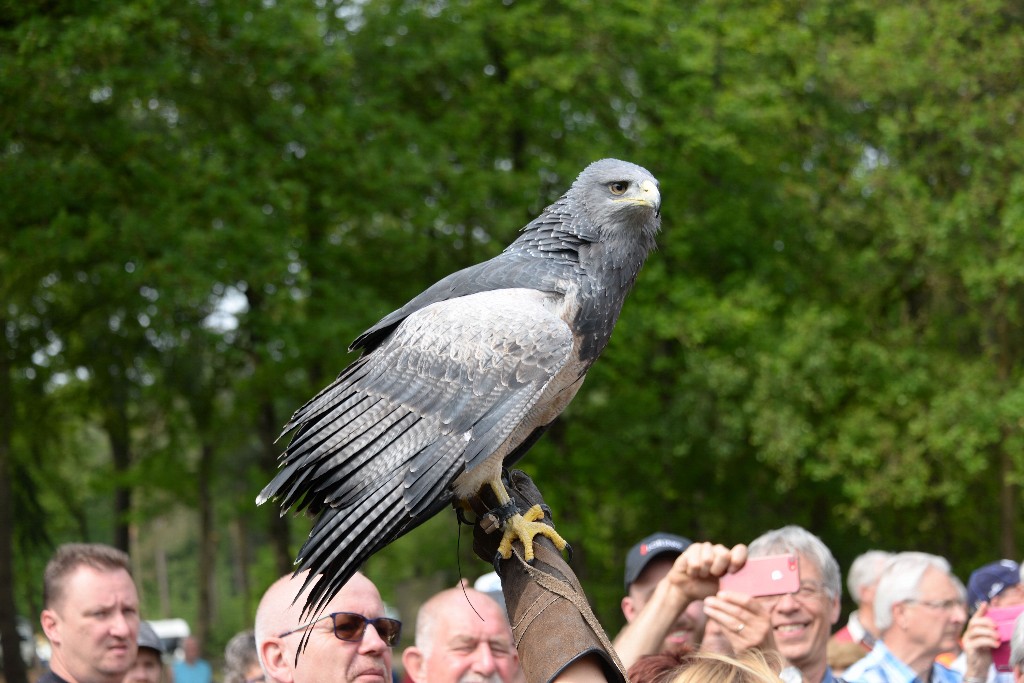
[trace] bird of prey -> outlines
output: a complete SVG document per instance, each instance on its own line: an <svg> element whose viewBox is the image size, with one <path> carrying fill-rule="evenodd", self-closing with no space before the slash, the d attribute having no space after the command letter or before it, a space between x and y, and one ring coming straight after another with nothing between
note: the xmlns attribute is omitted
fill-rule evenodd
<svg viewBox="0 0 1024 683"><path fill-rule="evenodd" d="M588 370L608 343L626 296L653 246L660 223L660 184L644 167L608 158L584 168L568 191L522 229L520 236L498 256L445 277L360 335L349 348L363 353L328 386L293 414L283 433L295 432L280 460L280 470L258 497L257 504L278 498L282 509L307 510L318 517L296 561L296 573L309 569L307 584L313 584L303 614L319 612L368 557L449 505L468 500L489 485L501 504L511 501L500 480L502 468L519 459L576 395ZM517 512L505 521L504 553L512 536L519 536L529 552L533 535L551 528Z"/></svg>

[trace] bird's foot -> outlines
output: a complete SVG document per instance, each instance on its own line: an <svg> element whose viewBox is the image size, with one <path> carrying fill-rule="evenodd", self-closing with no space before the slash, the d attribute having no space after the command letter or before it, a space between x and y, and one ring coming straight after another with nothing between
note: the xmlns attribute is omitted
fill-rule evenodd
<svg viewBox="0 0 1024 683"><path fill-rule="evenodd" d="M496 508L492 509L481 518L480 523L483 530L489 534L500 528L507 528L507 524L515 517L519 516L517 507L514 501L510 500L508 502Z"/></svg>
<svg viewBox="0 0 1024 683"><path fill-rule="evenodd" d="M523 545L525 562L532 562L534 558L533 539L538 535L542 535L550 539L557 549L561 551L568 547L567 543L555 530L552 526L539 522L545 517L545 511L541 505L534 505L522 514L514 513L503 524L504 531L503 536L498 548L498 555L505 560L511 558L513 541L519 539Z"/></svg>

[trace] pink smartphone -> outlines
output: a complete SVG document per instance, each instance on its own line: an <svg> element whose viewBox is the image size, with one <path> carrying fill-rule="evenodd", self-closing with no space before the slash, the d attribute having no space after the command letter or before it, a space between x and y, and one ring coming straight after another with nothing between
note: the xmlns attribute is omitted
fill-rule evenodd
<svg viewBox="0 0 1024 683"><path fill-rule="evenodd" d="M744 593L755 597L777 595L796 592L800 589L800 578L798 557L792 554L748 558L744 566L735 573L723 575L719 581L721 589Z"/></svg>
<svg viewBox="0 0 1024 683"><path fill-rule="evenodd" d="M1001 645L992 650L993 663L999 671L1009 671L1010 642L1017 617L1024 611L1024 604L1008 607L990 607L985 615L995 621Z"/></svg>

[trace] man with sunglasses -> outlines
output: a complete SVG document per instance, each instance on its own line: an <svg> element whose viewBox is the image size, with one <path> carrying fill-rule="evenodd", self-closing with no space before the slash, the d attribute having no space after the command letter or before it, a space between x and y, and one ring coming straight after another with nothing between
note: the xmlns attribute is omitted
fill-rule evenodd
<svg viewBox="0 0 1024 683"><path fill-rule="evenodd" d="M376 586L361 573L356 573L322 611L302 619L302 611L306 601L306 594L301 588L306 575L286 575L271 585L261 600L256 615L255 636L261 665L269 680L282 683L389 683L392 679L392 648L399 642L402 622L384 616L384 605Z"/></svg>

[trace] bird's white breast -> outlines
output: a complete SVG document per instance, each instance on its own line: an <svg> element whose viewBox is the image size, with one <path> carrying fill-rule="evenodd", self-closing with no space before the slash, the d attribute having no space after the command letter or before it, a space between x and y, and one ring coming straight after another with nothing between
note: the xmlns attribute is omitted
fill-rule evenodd
<svg viewBox="0 0 1024 683"><path fill-rule="evenodd" d="M505 441L487 460L459 476L455 482L455 494L462 499L473 495L488 482L499 477L503 459L537 428L551 423L570 402L582 383L583 370L574 351L577 345L567 321L574 315L575 296L560 296L528 289L508 289L480 293L428 307L423 313L436 306L460 306L460 316L478 321L481 329L498 330L496 337L517 340L516 347L505 350L519 360L528 359L533 353L548 352L552 344L558 344L561 361L538 390L538 397L525 417Z"/></svg>

